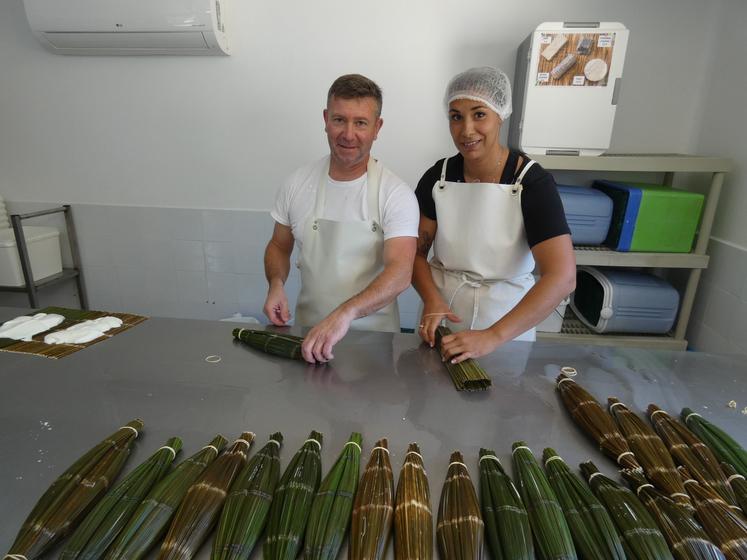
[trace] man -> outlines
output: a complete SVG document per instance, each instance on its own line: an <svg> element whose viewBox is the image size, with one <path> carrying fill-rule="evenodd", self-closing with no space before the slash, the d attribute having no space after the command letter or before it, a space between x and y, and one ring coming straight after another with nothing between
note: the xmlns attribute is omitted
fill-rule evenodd
<svg viewBox="0 0 747 560"><path fill-rule="evenodd" d="M330 150L329 156L295 171L278 193L272 215L276 223L265 253L265 272L270 287L263 311L274 325L285 325L290 317L284 285L290 269L290 258L295 242L299 248L298 265L301 271L301 288L296 308L296 324L313 327L305 338L302 351L307 362L325 362L331 359L334 345L352 328L399 332L399 314L395 297L409 286L416 247L419 212L416 198L410 187L370 156L370 150L383 124L381 116L382 98L381 90L375 83L361 75L352 74L339 77L330 87L323 116Z"/></svg>

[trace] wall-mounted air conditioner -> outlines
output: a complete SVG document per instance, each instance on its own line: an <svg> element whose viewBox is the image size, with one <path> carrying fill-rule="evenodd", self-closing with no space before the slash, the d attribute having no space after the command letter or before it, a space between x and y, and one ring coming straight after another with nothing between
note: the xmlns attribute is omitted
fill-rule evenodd
<svg viewBox="0 0 747 560"><path fill-rule="evenodd" d="M226 5L229 0L24 0L25 9L32 30L38 39L47 49L57 54L96 55L225 55L230 54L226 33Z"/></svg>

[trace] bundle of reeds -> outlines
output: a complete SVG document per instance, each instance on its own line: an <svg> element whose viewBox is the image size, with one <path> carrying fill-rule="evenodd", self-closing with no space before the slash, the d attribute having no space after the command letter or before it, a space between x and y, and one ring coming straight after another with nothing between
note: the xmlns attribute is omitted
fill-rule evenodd
<svg viewBox="0 0 747 560"><path fill-rule="evenodd" d="M526 508L539 554L540 558L552 558L558 560L575 560L577 557L571 534L560 505L532 452L523 441L517 441L512 446L512 453L517 482L522 500Z"/></svg>
<svg viewBox="0 0 747 560"><path fill-rule="evenodd" d="M304 360L301 350L304 338L297 336L253 329L238 328L233 330L233 337L252 347L265 353L281 357L297 360Z"/></svg>
<svg viewBox="0 0 747 560"><path fill-rule="evenodd" d="M640 472L626 469L622 471L623 476L657 522L663 533L675 558L679 560L724 560L723 554L711 540L703 529L695 520L689 511L673 501L650 484Z"/></svg>
<svg viewBox="0 0 747 560"><path fill-rule="evenodd" d="M747 521L743 515L733 509L712 489L706 485L702 485L692 478L686 468L679 467L679 471L684 481L685 486L693 500L698 519L709 536L717 544L728 560L747 560Z"/></svg>
<svg viewBox="0 0 747 560"><path fill-rule="evenodd" d="M248 559L264 529L275 489L279 478L280 465L279 454L283 439L281 432L272 433L268 442L247 464L237 477L231 488L222 513L212 551L212 560L231 560Z"/></svg>
<svg viewBox="0 0 747 560"><path fill-rule="evenodd" d="M137 419L128 423L98 444L73 463L45 492L27 517L9 551L8 556L24 557L29 560L39 557L56 542L73 530L83 516L104 494L121 470L143 425L141 420Z"/></svg>
<svg viewBox="0 0 747 560"><path fill-rule="evenodd" d="M248 453L254 439L254 433L244 432L227 450L208 466L189 489L174 517L159 553L158 560L192 559L216 523L228 491L236 475L246 463Z"/></svg>
<svg viewBox="0 0 747 560"><path fill-rule="evenodd" d="M358 487L352 513L349 552L349 560L377 560L383 558L391 531L394 508L394 484L387 439L383 438L376 442Z"/></svg>
<svg viewBox="0 0 747 560"><path fill-rule="evenodd" d="M626 558L621 541L614 524L605 508L582 481L574 474L558 454L551 447L543 450L543 459L549 483L563 511L579 556L583 558L622 560Z"/></svg>
<svg viewBox="0 0 747 560"><path fill-rule="evenodd" d="M480 449L480 490L481 506L488 546L495 560L534 560L535 557L531 531L527 512L517 490L493 450Z"/></svg>
<svg viewBox="0 0 747 560"><path fill-rule="evenodd" d="M621 468L642 469L625 439L610 416L588 391L567 375L561 373L556 379L557 387L564 405L577 425L597 444L602 452L614 460Z"/></svg>
<svg viewBox="0 0 747 560"><path fill-rule="evenodd" d="M469 358L457 364L451 363L451 360L445 360L444 364L455 386L458 391L477 391L486 390L491 387L492 381L485 371L476 360ZM451 330L443 325L436 328L436 344L440 352L442 337L452 334Z"/></svg>
<svg viewBox="0 0 747 560"><path fill-rule="evenodd" d="M420 450L416 443L410 443L400 474L397 487L394 517L395 531L395 560L431 560L433 555L433 523L428 480Z"/></svg>
<svg viewBox="0 0 747 560"><path fill-rule="evenodd" d="M681 417L683 421L715 454L719 461L730 464L741 475L747 477L747 452L726 432L714 424L688 408L684 408L681 412Z"/></svg>
<svg viewBox="0 0 747 560"><path fill-rule="evenodd" d="M309 519L304 545L304 558L308 560L332 560L336 558L343 541L349 523L359 476L362 437L360 433L353 432L341 452L336 462L323 480L314 498Z"/></svg>
<svg viewBox="0 0 747 560"><path fill-rule="evenodd" d="M267 560L294 560L300 551L314 497L319 487L321 478L321 460L322 434L313 430L303 446L296 452L282 476L277 486L270 509L266 540L263 547L263 557Z"/></svg>
<svg viewBox="0 0 747 560"><path fill-rule="evenodd" d="M174 470L158 483L138 507L107 553L106 560L139 560L144 557L155 543L162 538L176 510L189 489L197 478L218 455L228 441L223 436L217 435L211 442L196 453L179 464Z"/></svg>
<svg viewBox="0 0 747 560"><path fill-rule="evenodd" d="M689 471L698 481L711 487L729 504L736 505L736 499L716 458L708 447L690 430L654 404L650 404L647 410L650 420L656 431L667 447L669 452L677 464L686 467Z"/></svg>
<svg viewBox="0 0 747 560"><path fill-rule="evenodd" d="M442 558L452 560L474 560L483 558L484 523L480 511L476 493L467 468L459 451L454 451L450 457L450 462L440 498L437 521L436 534L439 551Z"/></svg>
<svg viewBox="0 0 747 560"><path fill-rule="evenodd" d="M631 449L642 466L646 477L655 485L679 504L691 510L692 505L679 476L672 458L663 442L649 426L637 415L631 411L620 400L609 396L608 401L610 413L616 421L621 431L629 443Z"/></svg>
<svg viewBox="0 0 747 560"><path fill-rule="evenodd" d="M738 474L732 466L726 463L722 463L721 466L725 475L727 476L727 480L743 513L747 516L747 481L744 476Z"/></svg>
<svg viewBox="0 0 747 560"><path fill-rule="evenodd" d="M154 484L164 476L182 446L182 441L177 437L173 437L150 457L131 472L116 485L104 497L90 512L73 534L60 555L60 560L70 560L75 559L96 560L102 557L107 549L127 523L134 511Z"/></svg>
<svg viewBox="0 0 747 560"><path fill-rule="evenodd" d="M654 520L640 501L633 493L599 472L593 462L589 461L580 464L581 472L595 495L606 508L617 528L621 537L628 558L636 560L674 560L665 539Z"/></svg>

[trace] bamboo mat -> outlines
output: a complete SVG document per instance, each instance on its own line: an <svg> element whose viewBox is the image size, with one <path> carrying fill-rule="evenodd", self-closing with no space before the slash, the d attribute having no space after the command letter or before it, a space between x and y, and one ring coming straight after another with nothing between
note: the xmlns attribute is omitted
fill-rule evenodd
<svg viewBox="0 0 747 560"><path fill-rule="evenodd" d="M43 313L53 313L61 315L66 318L62 323L47 331L35 335L31 341L21 341L10 339L0 338L0 352L8 352L37 355L55 359L63 358L80 350L107 339L133 327L147 319L147 317L133 314L101 311L81 310L56 307L48 307L28 314ZM43 342L45 335L55 331L63 330L73 325L89 320L107 316L117 317L123 321L122 326L108 331L98 338L86 343L78 344L47 344Z"/></svg>

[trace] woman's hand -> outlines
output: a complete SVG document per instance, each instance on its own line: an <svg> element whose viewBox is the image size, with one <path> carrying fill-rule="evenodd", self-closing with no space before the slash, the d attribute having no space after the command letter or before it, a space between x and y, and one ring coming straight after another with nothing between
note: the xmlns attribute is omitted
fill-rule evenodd
<svg viewBox="0 0 747 560"><path fill-rule="evenodd" d="M448 360L453 364L459 363L469 358L476 358L489 353L501 345L501 340L491 329L484 330L468 330L459 332L443 337L441 347L442 358L444 361Z"/></svg>
<svg viewBox="0 0 747 560"><path fill-rule="evenodd" d="M455 323L461 322L461 318L451 312L448 306L444 301L425 303L418 331L422 339L432 348L435 344L435 333L436 329L444 318Z"/></svg>

